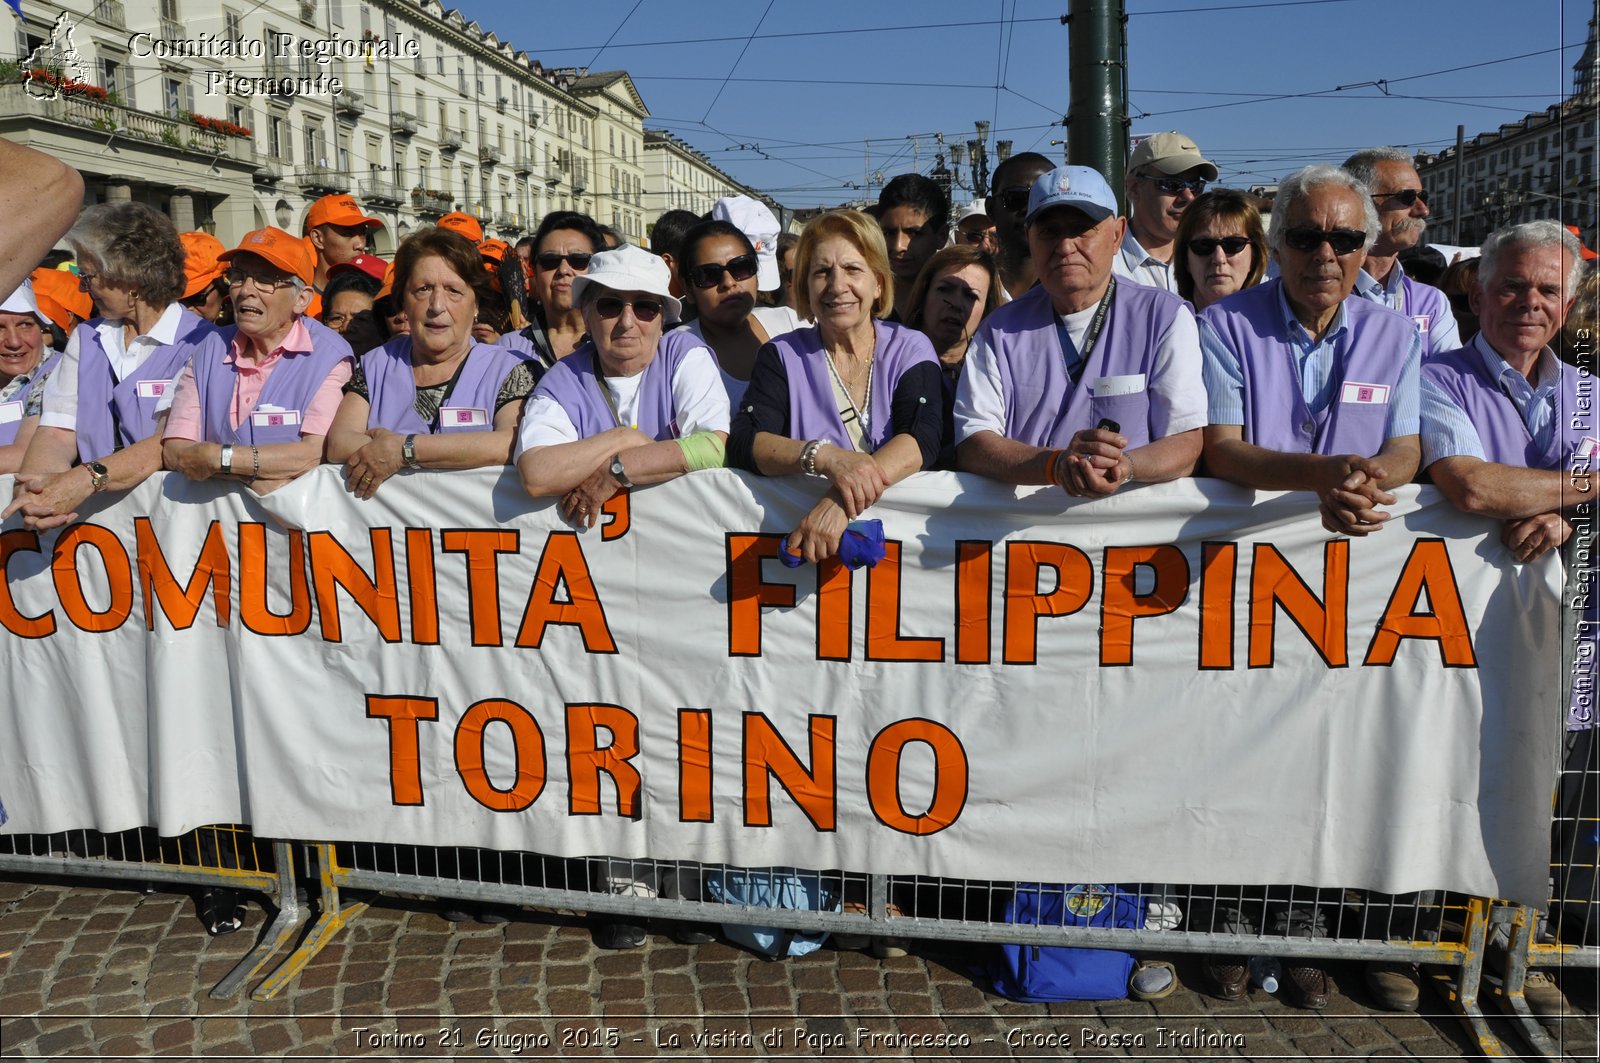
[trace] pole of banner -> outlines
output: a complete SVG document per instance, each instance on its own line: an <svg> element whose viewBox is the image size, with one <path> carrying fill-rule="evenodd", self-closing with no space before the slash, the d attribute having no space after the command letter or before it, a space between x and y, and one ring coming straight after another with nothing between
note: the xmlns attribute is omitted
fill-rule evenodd
<svg viewBox="0 0 1600 1063"><path fill-rule="evenodd" d="M294 870L295 865L293 849L288 841L280 841L273 844L274 859L277 876L278 912L254 947L209 993L212 999L227 999L235 996L245 983L266 965L273 955L290 940L304 919L305 913L298 901Z"/></svg>
<svg viewBox="0 0 1600 1063"><path fill-rule="evenodd" d="M346 925L367 909L367 902L357 902L345 905L341 902L336 874L336 856L333 844L315 844L307 847L307 856L317 863L320 915L298 947L258 985L251 995L253 1001L273 1000Z"/></svg>
<svg viewBox="0 0 1600 1063"><path fill-rule="evenodd" d="M1123 209L1127 133L1125 31L1126 19L1124 0L1070 0L1069 79L1070 101L1067 117L1067 162L1090 167L1100 171L1116 194Z"/></svg>

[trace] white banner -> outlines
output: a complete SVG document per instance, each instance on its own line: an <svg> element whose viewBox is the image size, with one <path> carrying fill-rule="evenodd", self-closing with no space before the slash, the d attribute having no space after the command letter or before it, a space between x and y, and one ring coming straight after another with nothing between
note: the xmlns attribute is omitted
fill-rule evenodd
<svg viewBox="0 0 1600 1063"><path fill-rule="evenodd" d="M822 489L820 483L705 472L619 498L609 527L578 533L505 473L418 473L395 478L369 503L350 497L326 467L263 499L237 487L159 478L41 539L10 522L1 534L6 705L0 711L0 791L16 833L250 822L260 836L490 847L571 856L603 854L993 879L1269 883L1407 891L1434 887L1537 903L1545 898L1550 798L1561 725L1558 563L1517 566L1499 543L1499 524L1462 516L1430 489L1403 488L1396 520L1365 540L1329 539L1307 495L1253 493L1203 479L1137 489L1091 504L946 473L913 476L876 507L892 546L875 570L781 566L773 552Z"/></svg>

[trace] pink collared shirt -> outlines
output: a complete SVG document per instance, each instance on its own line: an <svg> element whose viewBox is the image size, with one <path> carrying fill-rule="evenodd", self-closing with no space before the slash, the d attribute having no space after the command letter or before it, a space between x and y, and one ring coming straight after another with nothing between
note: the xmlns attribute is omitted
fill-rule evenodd
<svg viewBox="0 0 1600 1063"><path fill-rule="evenodd" d="M246 353L246 338L236 332L223 361L236 369L236 381L230 411L230 424L236 428L248 418L256 406L267 380L286 352L309 353L312 349L312 341L303 321L297 318L283 342L259 362L240 361ZM327 434L342 398L342 387L352 376L352 363L347 359L338 365L322 383L302 417L301 436L323 436ZM200 400L191 365L181 372L163 438L197 441L202 438Z"/></svg>

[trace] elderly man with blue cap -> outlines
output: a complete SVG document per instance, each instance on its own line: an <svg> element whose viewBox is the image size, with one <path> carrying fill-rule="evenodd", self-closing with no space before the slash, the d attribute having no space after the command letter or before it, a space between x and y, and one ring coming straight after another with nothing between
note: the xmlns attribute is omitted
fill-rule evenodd
<svg viewBox="0 0 1600 1063"><path fill-rule="evenodd" d="M1067 165L1038 177L1031 189L1024 226L1040 283L990 315L979 329L969 350L954 409L959 468L1013 484L1056 484L1073 497L1108 496L1131 482L1162 482L1190 475L1200 454L1207 407L1196 322L1187 304L1171 293L1113 278L1113 265L1127 228L1104 176L1089 167Z"/></svg>

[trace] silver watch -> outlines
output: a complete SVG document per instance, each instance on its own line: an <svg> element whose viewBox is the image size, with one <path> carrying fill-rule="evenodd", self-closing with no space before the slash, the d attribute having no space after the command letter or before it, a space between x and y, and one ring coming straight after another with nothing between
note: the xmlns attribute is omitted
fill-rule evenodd
<svg viewBox="0 0 1600 1063"><path fill-rule="evenodd" d="M416 434L409 434L403 439L402 452L402 459L404 466L410 469L417 469L422 468L415 454L414 444L416 438Z"/></svg>
<svg viewBox="0 0 1600 1063"><path fill-rule="evenodd" d="M233 475L233 460L234 444L225 444L221 446L220 455L220 470L222 475L229 476Z"/></svg>

